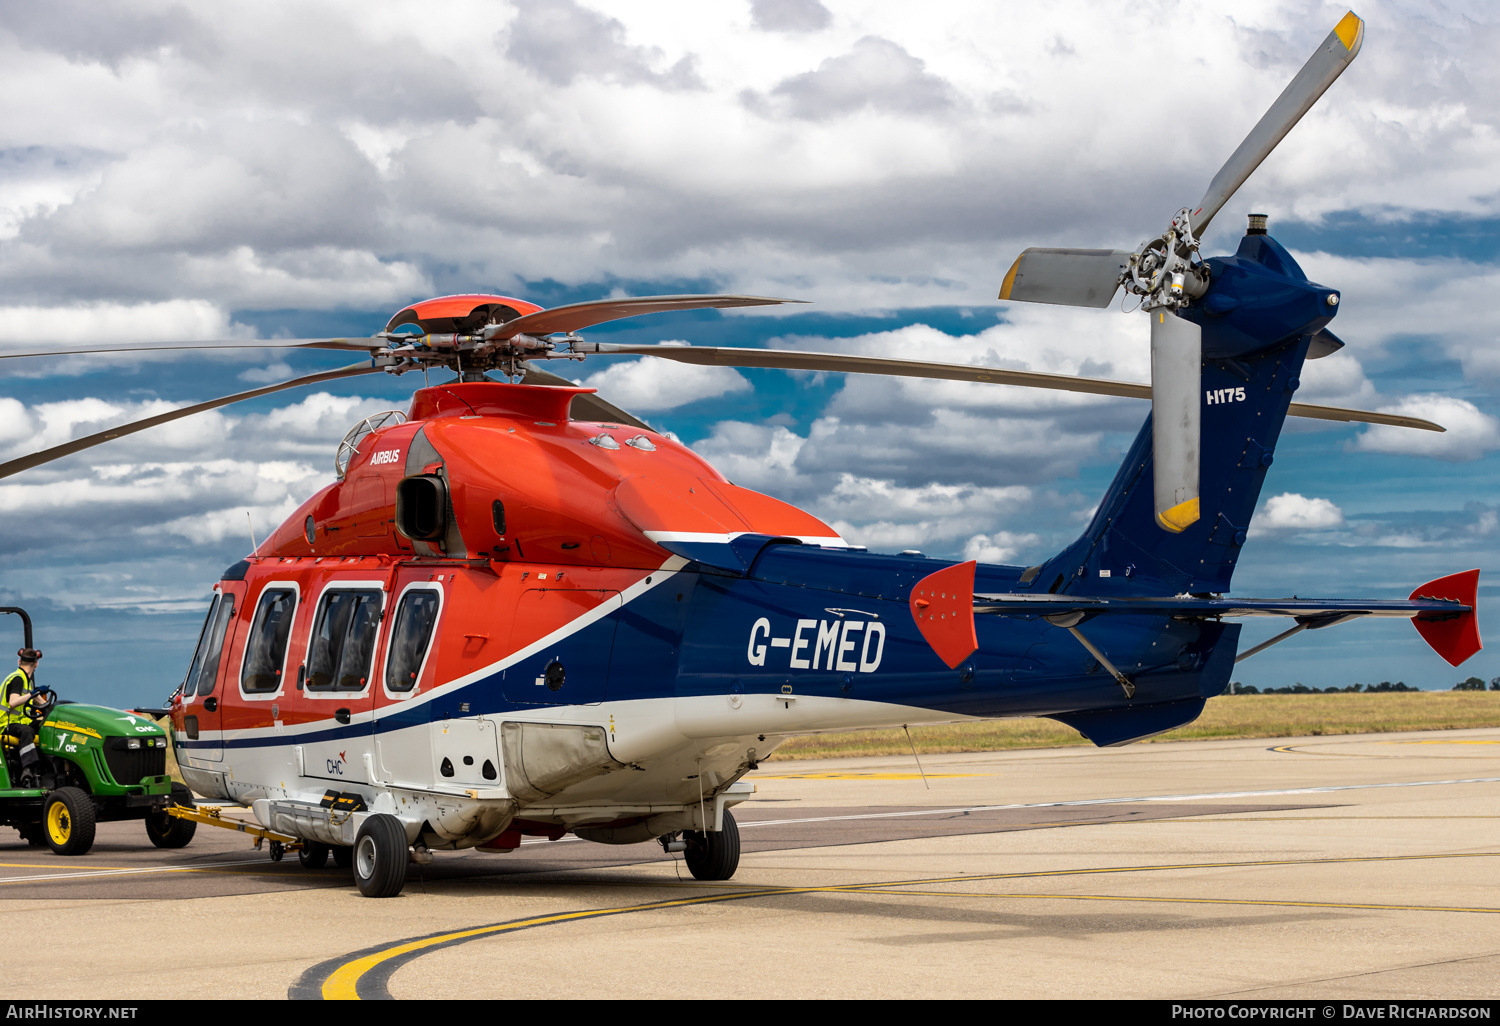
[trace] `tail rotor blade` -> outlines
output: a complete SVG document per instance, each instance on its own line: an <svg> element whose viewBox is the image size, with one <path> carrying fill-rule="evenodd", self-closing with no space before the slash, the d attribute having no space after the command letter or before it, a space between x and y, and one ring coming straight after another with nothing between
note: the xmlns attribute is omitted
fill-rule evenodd
<svg viewBox="0 0 1500 1026"><path fill-rule="evenodd" d="M1268 110L1213 179L1198 208L1191 215L1194 232L1201 238L1211 220L1248 177L1348 66L1359 52L1364 34L1364 23L1351 10L1337 25Z"/></svg>
<svg viewBox="0 0 1500 1026"><path fill-rule="evenodd" d="M1159 527L1178 534L1199 519L1199 478L1201 423L1201 328L1164 307L1150 311L1151 327L1153 447L1155 515Z"/></svg>
<svg viewBox="0 0 1500 1026"><path fill-rule="evenodd" d="M999 296L1003 300L1098 308L1109 306L1121 276L1132 254L1128 252L1097 249L1063 249L1029 248L1020 255L1005 276Z"/></svg>

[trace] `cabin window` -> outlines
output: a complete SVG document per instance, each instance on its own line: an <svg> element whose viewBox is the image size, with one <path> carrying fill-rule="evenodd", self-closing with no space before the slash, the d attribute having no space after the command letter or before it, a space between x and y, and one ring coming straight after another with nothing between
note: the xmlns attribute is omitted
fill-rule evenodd
<svg viewBox="0 0 1500 1026"><path fill-rule="evenodd" d="M198 697L207 697L213 692L220 665L223 646L234 611L234 597L228 594L222 594L210 611L210 622L206 624L206 629L184 690L184 697L192 696L194 684Z"/></svg>
<svg viewBox="0 0 1500 1026"><path fill-rule="evenodd" d="M408 692L416 685L431 639L439 611L440 595L436 590L419 589L407 592L402 598L396 614L385 671L385 686L389 692Z"/></svg>
<svg viewBox="0 0 1500 1026"><path fill-rule="evenodd" d="M297 600L296 590L276 588L265 591L260 598L246 646L246 654L241 684L242 690L247 693L275 693L281 685L287 647Z"/></svg>
<svg viewBox="0 0 1500 1026"><path fill-rule="evenodd" d="M383 593L376 589L326 591L320 601L313 629L307 667L306 690L315 692L344 691L363 691L367 684L381 619Z"/></svg>

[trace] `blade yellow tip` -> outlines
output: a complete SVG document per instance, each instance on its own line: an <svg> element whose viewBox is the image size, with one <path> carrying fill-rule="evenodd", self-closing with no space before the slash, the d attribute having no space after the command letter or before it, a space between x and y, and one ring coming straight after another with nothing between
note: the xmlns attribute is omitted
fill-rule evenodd
<svg viewBox="0 0 1500 1026"><path fill-rule="evenodd" d="M1156 512L1156 519L1159 526L1172 533L1180 533L1200 518L1200 501L1198 497L1194 497L1167 510Z"/></svg>
<svg viewBox="0 0 1500 1026"><path fill-rule="evenodd" d="M1024 257L1024 253L1017 257L1015 261L1011 266L1003 280L999 295L999 300L1009 300L1010 296L1019 267Z"/></svg>
<svg viewBox="0 0 1500 1026"><path fill-rule="evenodd" d="M1350 10L1333 30L1347 50L1354 50L1358 38L1362 35L1363 21Z"/></svg>

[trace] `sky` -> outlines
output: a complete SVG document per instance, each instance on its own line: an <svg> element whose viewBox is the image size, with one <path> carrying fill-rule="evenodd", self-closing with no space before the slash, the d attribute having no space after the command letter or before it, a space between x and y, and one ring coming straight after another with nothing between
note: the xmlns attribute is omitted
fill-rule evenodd
<svg viewBox="0 0 1500 1026"><path fill-rule="evenodd" d="M32 343L370 335L407 302L454 292L499 292L548 306L612 296L724 291L795 298L810 306L642 317L589 331L590 340L797 347L1147 381L1150 361L1144 316L997 302L1002 275L1027 245L1134 248L1190 203L1347 8L1327 3L880 3L869 0L269 2L254 5L0 0L0 44L9 101L0 108L0 352ZM1307 367L1298 400L1427 416L1447 434L1293 421L1282 439L1235 580L1235 595L1401 597L1436 576L1481 567L1481 630L1500 637L1492 556L1500 537L1500 343L1500 64L1500 15L1491 4L1361 2L1367 33L1358 59L1231 201L1207 232L1205 254L1232 252L1249 211L1263 212L1312 279L1343 291L1334 329L1348 347ZM870 549L1030 565L1056 552L1081 531L1147 410L1144 402L969 384L709 368L597 357L558 369L694 447L734 481L802 505ZM365 414L405 406L416 383L409 374L288 392L187 419L0 481L0 604L25 606L36 618L43 678L70 697L119 705L160 703L183 676L216 577L330 478L338 439ZM18 359L0 364L0 460L142 416L348 362L339 354L249 352ZM1484 652L1454 671L1400 621L1373 621L1308 633L1241 664L1235 678L1261 687L1401 680L1427 689L1500 674L1500 656ZM1245 627L1245 646L1285 626L1266 620Z"/></svg>

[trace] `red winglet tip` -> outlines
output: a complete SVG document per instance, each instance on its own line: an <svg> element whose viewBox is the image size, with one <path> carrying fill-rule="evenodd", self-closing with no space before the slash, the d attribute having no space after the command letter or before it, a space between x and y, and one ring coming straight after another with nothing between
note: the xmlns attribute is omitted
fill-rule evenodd
<svg viewBox="0 0 1500 1026"><path fill-rule="evenodd" d="M1425 641L1452 666L1458 666L1482 649L1475 610L1477 603L1477 587L1480 570L1474 569L1443 577L1418 587L1410 594L1409 599L1434 599L1454 601L1470 607L1469 611L1448 619L1424 619L1420 614L1412 619L1413 624Z"/></svg>
<svg viewBox="0 0 1500 1026"><path fill-rule="evenodd" d="M947 666L954 669L978 649L973 610L973 587L977 561L971 561L944 568L920 580L913 586L909 601L910 611L922 635Z"/></svg>

